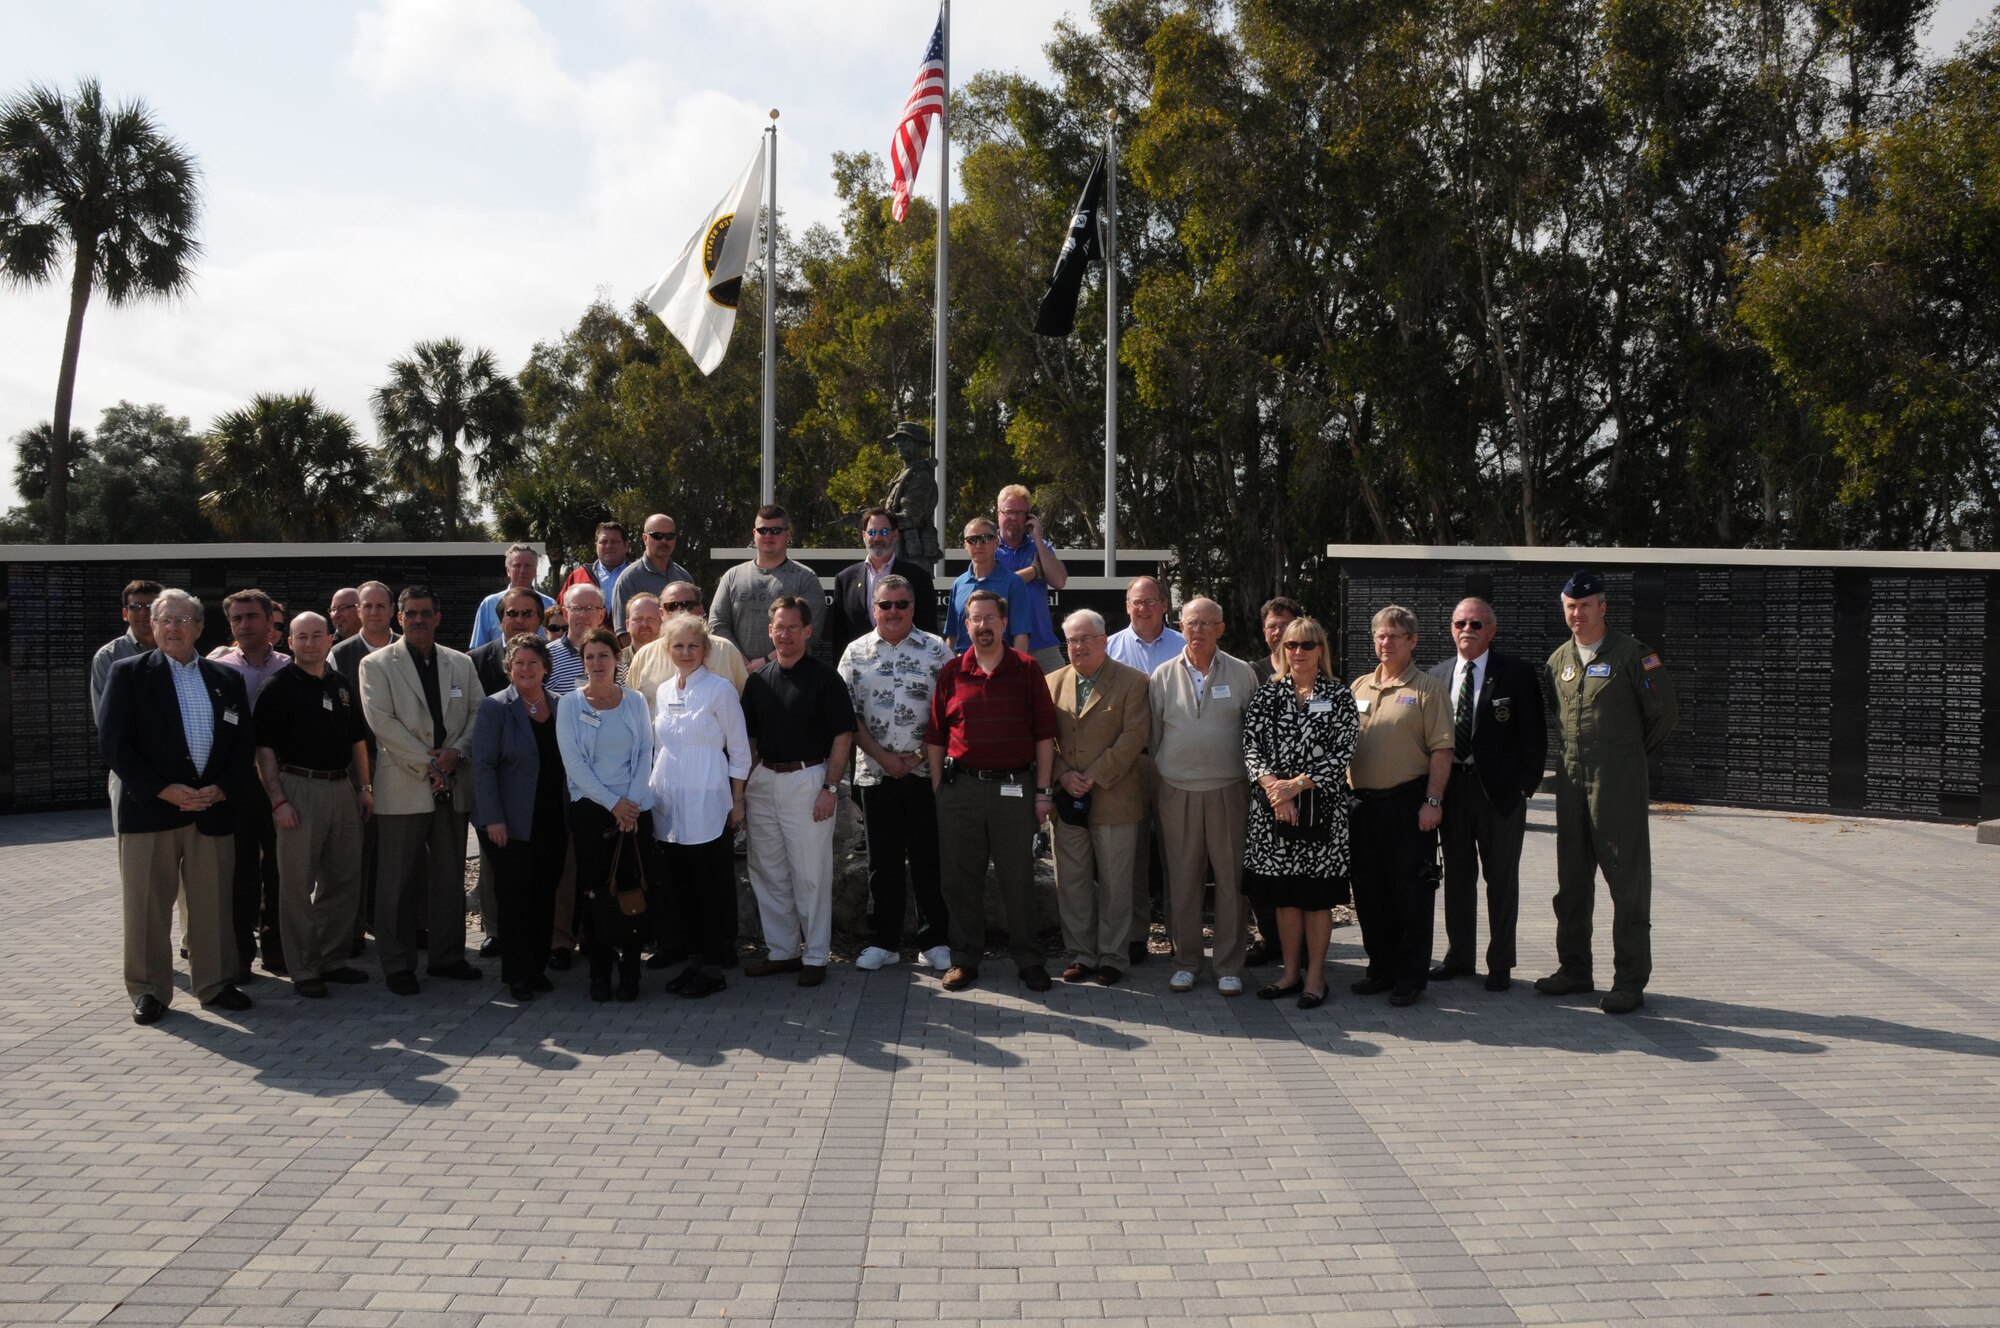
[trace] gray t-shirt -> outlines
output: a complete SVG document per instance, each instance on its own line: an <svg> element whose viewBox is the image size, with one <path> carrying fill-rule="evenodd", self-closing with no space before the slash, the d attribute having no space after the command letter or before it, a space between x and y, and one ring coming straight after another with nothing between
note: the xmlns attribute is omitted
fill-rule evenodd
<svg viewBox="0 0 2000 1328"><path fill-rule="evenodd" d="M615 582L612 596L607 606L609 613L608 624L615 633L624 627L628 599L641 593L662 594L669 585L681 581L695 584L694 578L679 564L670 560L667 570L663 573L656 570L642 558L627 563Z"/></svg>
<svg viewBox="0 0 2000 1328"><path fill-rule="evenodd" d="M816 575L801 563L787 559L773 569L763 569L754 560L733 566L723 574L711 599L708 620L711 631L730 640L748 660L768 656L773 648L768 634L769 604L781 595L798 595L811 605L813 627L820 628L826 615L826 596Z"/></svg>

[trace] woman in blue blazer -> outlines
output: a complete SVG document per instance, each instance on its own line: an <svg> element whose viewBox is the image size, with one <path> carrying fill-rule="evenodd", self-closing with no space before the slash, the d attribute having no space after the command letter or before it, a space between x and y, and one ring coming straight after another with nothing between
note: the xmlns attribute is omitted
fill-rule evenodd
<svg viewBox="0 0 2000 1328"><path fill-rule="evenodd" d="M472 735L474 822L495 863L502 978L515 1000L525 1001L554 989L546 974L551 947L556 894L568 851L567 784L554 715L559 699L543 690L553 664L546 644L533 636L519 635L506 648L506 669L511 685L480 702Z"/></svg>

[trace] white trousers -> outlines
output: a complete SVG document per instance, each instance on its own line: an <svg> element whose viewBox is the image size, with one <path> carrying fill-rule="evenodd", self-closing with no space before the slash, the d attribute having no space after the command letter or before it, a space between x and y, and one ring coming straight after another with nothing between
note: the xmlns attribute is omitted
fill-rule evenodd
<svg viewBox="0 0 2000 1328"><path fill-rule="evenodd" d="M801 958L806 965L825 966L829 958L833 917L832 896L833 835L837 817L815 822L811 810L827 777L823 762L790 773L775 773L761 764L753 767L746 789L747 870L758 906L764 940L773 962Z"/></svg>

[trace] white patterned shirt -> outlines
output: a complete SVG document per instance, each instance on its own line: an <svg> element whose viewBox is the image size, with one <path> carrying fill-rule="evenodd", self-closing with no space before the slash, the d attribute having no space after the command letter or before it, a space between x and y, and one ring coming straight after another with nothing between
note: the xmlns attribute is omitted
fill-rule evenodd
<svg viewBox="0 0 2000 1328"><path fill-rule="evenodd" d="M878 746L893 752L922 752L936 676L954 655L941 638L914 627L901 642L891 645L873 630L847 645L837 669L851 693L857 718ZM885 772L856 744L860 757L854 782L861 787L881 783ZM927 763L920 762L911 774L928 776Z"/></svg>

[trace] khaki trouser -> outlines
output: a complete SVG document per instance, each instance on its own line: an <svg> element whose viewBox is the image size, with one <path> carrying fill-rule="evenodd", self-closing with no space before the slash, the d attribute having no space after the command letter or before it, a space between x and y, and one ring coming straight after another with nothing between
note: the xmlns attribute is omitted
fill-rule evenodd
<svg viewBox="0 0 2000 1328"><path fill-rule="evenodd" d="M464 959L465 908L463 883L467 816L445 804L427 813L378 816L380 855L376 925L377 951L384 975L416 971L418 929L428 929L428 967L432 973L452 966Z"/></svg>
<svg viewBox="0 0 2000 1328"><path fill-rule="evenodd" d="M811 813L827 774L823 762L793 772L777 773L760 764L753 768L746 786L747 867L770 960L783 961L797 958L807 965L823 967L828 963L833 923L832 893L833 837L837 816L815 822Z"/></svg>
<svg viewBox="0 0 2000 1328"><path fill-rule="evenodd" d="M1167 921L1177 967L1198 973L1203 959L1202 904L1205 865L1215 879L1214 970L1216 976L1240 976L1244 961L1246 908L1241 886L1249 790L1247 781L1233 782L1219 789L1199 792L1180 789L1163 779L1160 792L1160 821L1168 898Z"/></svg>
<svg viewBox="0 0 2000 1328"><path fill-rule="evenodd" d="M124 929L124 974L128 997L150 994L169 1005L173 990L173 959L171 917L176 895L184 891L187 923L185 937L190 959L191 986L198 1000L210 1000L232 982L241 967L231 920L234 843L233 836L204 836L190 825L170 831L120 834L117 840Z"/></svg>
<svg viewBox="0 0 2000 1328"><path fill-rule="evenodd" d="M362 824L354 786L347 780L318 780L281 771L280 790L300 819L298 827L276 829L281 944L293 981L316 979L344 962L355 911L358 906L362 863Z"/></svg>
<svg viewBox="0 0 2000 1328"><path fill-rule="evenodd" d="M1136 845L1145 828L1142 822L1076 827L1057 820L1053 828L1057 898L1064 943L1071 961L1094 967L1108 967L1122 971L1128 964L1126 952L1133 912L1129 896L1133 880L1132 864Z"/></svg>

